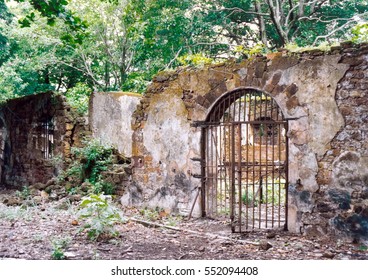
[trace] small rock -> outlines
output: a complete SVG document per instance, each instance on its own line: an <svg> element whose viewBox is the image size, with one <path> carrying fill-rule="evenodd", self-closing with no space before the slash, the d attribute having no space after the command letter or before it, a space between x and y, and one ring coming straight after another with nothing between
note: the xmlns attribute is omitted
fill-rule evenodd
<svg viewBox="0 0 368 280"><path fill-rule="evenodd" d="M71 252L64 252L64 254L65 258L70 259L76 258L77 255L75 253Z"/></svg>
<svg viewBox="0 0 368 280"><path fill-rule="evenodd" d="M33 203L39 205L37 204L41 204L43 200L41 196L37 196L33 197Z"/></svg>
<svg viewBox="0 0 368 280"><path fill-rule="evenodd" d="M327 258L332 259L335 257L335 254L329 251L327 251L323 253L323 257Z"/></svg>
<svg viewBox="0 0 368 280"><path fill-rule="evenodd" d="M71 195L69 196L69 200L72 202L76 202L80 201L82 197L80 196L82 195L77 194L75 195Z"/></svg>
<svg viewBox="0 0 368 280"><path fill-rule="evenodd" d="M86 192L92 188L93 186L91 183L86 181L87 182L83 182L80 187L83 192Z"/></svg>
<svg viewBox="0 0 368 280"><path fill-rule="evenodd" d="M53 179L48 180L46 184L45 183L45 187L48 187L55 184L56 181L55 178L51 178Z"/></svg>
<svg viewBox="0 0 368 280"><path fill-rule="evenodd" d="M70 206L70 204L69 200L61 200L63 201L59 201L59 204L54 208L58 209L63 210L68 210Z"/></svg>
<svg viewBox="0 0 368 280"><path fill-rule="evenodd" d="M45 191L41 191L40 195L43 202L45 202L49 200L49 194Z"/></svg>
<svg viewBox="0 0 368 280"><path fill-rule="evenodd" d="M57 194L54 192L52 192L49 197L51 201L52 200L57 200L58 198Z"/></svg>
<svg viewBox="0 0 368 280"><path fill-rule="evenodd" d="M202 246L197 250L200 252L204 252L205 251L205 247L203 246Z"/></svg>
<svg viewBox="0 0 368 280"><path fill-rule="evenodd" d="M271 248L273 247L267 240L263 240L261 241L260 241L259 245L259 249L262 250L266 251Z"/></svg>
<svg viewBox="0 0 368 280"><path fill-rule="evenodd" d="M29 188L31 189L44 190L46 187L46 185L42 183L35 183L35 184L30 186Z"/></svg>
<svg viewBox="0 0 368 280"><path fill-rule="evenodd" d="M3 204L7 205L8 206L17 206L22 204L20 199L16 197L8 197L10 198L6 198L3 200Z"/></svg>
<svg viewBox="0 0 368 280"><path fill-rule="evenodd" d="M77 220L74 220L70 223L74 226L77 226L79 224Z"/></svg>
<svg viewBox="0 0 368 280"><path fill-rule="evenodd" d="M276 233L274 232L268 232L266 236L266 238L271 239L276 237Z"/></svg>

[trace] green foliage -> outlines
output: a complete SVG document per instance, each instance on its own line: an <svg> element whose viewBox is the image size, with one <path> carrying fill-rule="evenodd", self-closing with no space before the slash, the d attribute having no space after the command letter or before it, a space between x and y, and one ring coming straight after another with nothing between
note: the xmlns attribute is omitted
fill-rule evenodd
<svg viewBox="0 0 368 280"><path fill-rule="evenodd" d="M112 195L115 193L116 187L112 184L103 180L100 179L94 183L93 186L92 191L94 194L98 194L102 193L108 195Z"/></svg>
<svg viewBox="0 0 368 280"><path fill-rule="evenodd" d="M90 87L84 83L77 83L74 87L69 89L66 93L65 95L69 104L81 115L86 115L88 112L89 100L90 94L91 96L92 91Z"/></svg>
<svg viewBox="0 0 368 280"><path fill-rule="evenodd" d="M62 260L66 259L64 252L65 249L69 244L71 240L70 238L64 238L62 239L56 239L52 241L52 245L53 249L52 251L51 258L54 260Z"/></svg>
<svg viewBox="0 0 368 280"><path fill-rule="evenodd" d="M190 65L191 66L202 66L206 64L210 64L214 62L214 59L207 57L203 54L197 53L199 54L185 55L177 58L177 59L181 65L186 66Z"/></svg>
<svg viewBox="0 0 368 280"><path fill-rule="evenodd" d="M108 200L106 196L101 194L100 195L92 194L84 198L80 204L79 218L84 220L84 224L80 231L87 230L87 237L92 240L96 241L102 236L108 238L115 237L120 233L115 229L115 225L118 223L124 222L124 219L121 217L119 209L112 205Z"/></svg>
<svg viewBox="0 0 368 280"><path fill-rule="evenodd" d="M93 184L100 180L100 173L107 170L107 166L112 163L113 147L109 146L101 145L98 140L94 139L86 143L84 147L80 148L73 148L73 154L79 159L82 164L81 169L83 179L87 179Z"/></svg>
<svg viewBox="0 0 368 280"><path fill-rule="evenodd" d="M366 0L334 0L321 2L292 0L288 1L222 0L79 0L72 1L60 0L17 0L17 5L0 0L0 101L48 90L54 90L66 95L72 104L82 113L86 112L86 99L91 89L103 91L122 90L143 93L152 78L157 72L183 65L199 66L229 57L242 58L292 44L300 47L315 46L325 42L331 43L351 39L356 42L367 41L366 23L368 19L368 6ZM21 23L28 28L20 28L17 18Z"/></svg>
<svg viewBox="0 0 368 280"><path fill-rule="evenodd" d="M30 191L28 187L27 186L23 186L22 190L20 191L16 191L16 195L19 197L23 199L28 199L30 195Z"/></svg>
<svg viewBox="0 0 368 280"><path fill-rule="evenodd" d="M158 207L154 209L147 208L141 209L140 209L139 213L144 220L148 220L153 222L157 222L158 221L167 225L171 226L175 226L182 221L182 217L177 215L175 215L168 213L163 209Z"/></svg>
<svg viewBox="0 0 368 280"><path fill-rule="evenodd" d="M104 181L101 175L101 171L106 171L112 163L113 153L114 149L110 146L101 145L97 140L90 140L92 141L85 142L83 147L79 148L72 148L72 154L75 159L71 165L63 172L59 179L61 181L68 180L69 187L67 189L69 193L77 193L80 189L80 187L83 182L87 182L90 187L87 191L89 193L93 193L97 194L102 193L109 195L115 194L115 187L113 184Z"/></svg>
<svg viewBox="0 0 368 280"><path fill-rule="evenodd" d="M27 0L35 10L30 12L18 21L22 27L29 27L35 22L37 17L36 12L38 13L47 20L47 24L51 26L55 25L58 19L62 20L68 26L73 30L79 32L83 32L86 27L86 22L83 21L69 10L67 8L68 1L64 0ZM27 1L25 0L15 0L21 3Z"/></svg>
<svg viewBox="0 0 368 280"><path fill-rule="evenodd" d="M246 57L250 57L259 54L263 54L267 52L266 47L261 43L259 43L249 48L244 47L243 45L239 45L234 48L234 52L237 54L245 55Z"/></svg>
<svg viewBox="0 0 368 280"><path fill-rule="evenodd" d="M351 38L353 42L358 43L364 42L368 42L368 23L360 23L358 24L352 28L351 32L352 34L352 38Z"/></svg>

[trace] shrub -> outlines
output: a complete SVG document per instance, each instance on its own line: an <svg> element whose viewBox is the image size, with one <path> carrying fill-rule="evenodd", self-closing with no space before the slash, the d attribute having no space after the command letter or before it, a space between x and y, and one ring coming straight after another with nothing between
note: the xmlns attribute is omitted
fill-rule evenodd
<svg viewBox="0 0 368 280"><path fill-rule="evenodd" d="M81 209L79 213L79 217L85 220L85 224L80 231L87 230L87 234L88 238L95 241L101 236L103 235L106 237L114 237L118 235L118 233L115 228L116 223L123 222L125 221L121 216L118 208L112 205L108 201L107 196L102 194L98 195L92 194L83 199L80 205Z"/></svg>
<svg viewBox="0 0 368 280"><path fill-rule="evenodd" d="M100 172L106 171L113 162L113 147L102 145L96 140L91 140L93 141L85 142L85 147L79 148L73 148L72 152L75 159L73 163L69 167L61 176L61 180L65 180L69 181L69 192L77 192L80 186L84 182L88 182L91 187L88 191L97 194L102 193L110 195L114 193L116 187L112 184L104 181Z"/></svg>

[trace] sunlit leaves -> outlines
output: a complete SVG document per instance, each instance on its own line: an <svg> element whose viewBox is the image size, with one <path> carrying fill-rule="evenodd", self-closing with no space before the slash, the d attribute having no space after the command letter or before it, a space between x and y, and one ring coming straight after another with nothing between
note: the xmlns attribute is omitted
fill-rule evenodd
<svg viewBox="0 0 368 280"><path fill-rule="evenodd" d="M353 27L352 30L352 40L359 43L362 42L368 42L368 23L360 23Z"/></svg>

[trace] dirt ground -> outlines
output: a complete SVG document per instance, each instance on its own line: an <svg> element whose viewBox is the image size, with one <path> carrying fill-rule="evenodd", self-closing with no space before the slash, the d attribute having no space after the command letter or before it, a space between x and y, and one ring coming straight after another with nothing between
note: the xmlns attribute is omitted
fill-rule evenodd
<svg viewBox="0 0 368 280"><path fill-rule="evenodd" d="M198 259L202 260L215 259L225 260L234 259L266 260L277 259L296 259L300 260L313 259L368 259L368 252L367 247L361 244L353 244L342 240L312 239L282 231L268 231L233 234L226 223L207 219L194 219L188 220L184 218L146 210L120 207L127 222L115 225L118 235L113 238L99 238L96 242L88 239L85 231L81 230L83 222L78 215L78 201L71 201L67 198L57 201L25 204L21 205L7 206L3 202L15 197L20 193L0 191L0 259L30 259L41 260L56 259L93 260L97 259L112 260L143 260L158 259L163 260Z"/></svg>

